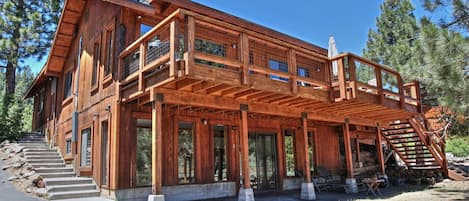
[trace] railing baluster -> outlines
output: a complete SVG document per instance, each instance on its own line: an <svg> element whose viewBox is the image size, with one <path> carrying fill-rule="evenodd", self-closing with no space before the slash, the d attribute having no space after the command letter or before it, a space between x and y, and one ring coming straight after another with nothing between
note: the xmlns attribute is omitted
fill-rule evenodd
<svg viewBox="0 0 469 201"><path fill-rule="evenodd" d="M147 42L142 42L140 45L140 53L139 58L138 79L138 90L140 91L144 91L144 85L143 81L144 81L143 77L143 73L142 69L144 68L145 62L145 58L146 52L145 43Z"/></svg>
<svg viewBox="0 0 469 201"><path fill-rule="evenodd" d="M400 108L403 109L404 107L405 102L404 95L403 81L401 76L399 75L401 74L395 74L397 77L398 86L399 90L399 94Z"/></svg>
<svg viewBox="0 0 469 201"><path fill-rule="evenodd" d="M375 69L375 74L377 86L377 92L380 105L381 104L383 104L384 100L384 98L383 89L381 68L377 66Z"/></svg>

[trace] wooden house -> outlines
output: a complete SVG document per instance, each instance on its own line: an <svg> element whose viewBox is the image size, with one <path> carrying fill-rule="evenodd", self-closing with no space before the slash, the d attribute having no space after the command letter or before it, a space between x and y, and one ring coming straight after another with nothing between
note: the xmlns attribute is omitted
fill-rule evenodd
<svg viewBox="0 0 469 201"><path fill-rule="evenodd" d="M59 149L66 162L75 166L77 175L92 177L99 186L103 195L121 199L147 200L150 194L151 199L182 200L203 199L239 195L240 200L253 200L252 192L275 190L302 189L307 199L311 199L312 178L327 173L340 176L353 192L360 171L385 174L383 147L393 150L411 169L446 169L444 145L428 135L422 109L418 82L404 83L399 72L348 52L329 59L325 49L220 11L186 0L152 0L143 2L122 0L66 0L47 62L25 96L34 99L33 130L42 131L51 144ZM366 164L362 161L360 149L368 151L374 160Z"/></svg>

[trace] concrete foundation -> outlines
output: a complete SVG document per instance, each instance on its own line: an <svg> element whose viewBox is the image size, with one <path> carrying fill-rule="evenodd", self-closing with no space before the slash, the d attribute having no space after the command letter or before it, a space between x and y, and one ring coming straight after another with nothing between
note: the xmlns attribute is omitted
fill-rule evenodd
<svg viewBox="0 0 469 201"><path fill-rule="evenodd" d="M252 188L248 188L246 189L242 187L241 187L239 191L238 200L239 201L255 201L254 197L254 193Z"/></svg>
<svg viewBox="0 0 469 201"><path fill-rule="evenodd" d="M148 201L165 201L165 196L163 195L151 195L151 193L148 197Z"/></svg>
<svg viewBox="0 0 469 201"><path fill-rule="evenodd" d="M357 183L355 178L347 178L345 182L346 186L345 184L345 192L349 194L352 193L358 193L358 188Z"/></svg>
<svg viewBox="0 0 469 201"><path fill-rule="evenodd" d="M300 189L304 180L302 177L296 177L294 178L285 178L283 181L282 191L283 190L295 190Z"/></svg>
<svg viewBox="0 0 469 201"><path fill-rule="evenodd" d="M314 185L311 181L310 183L302 183L301 186L301 199L304 200L315 200L316 198L315 192Z"/></svg>
<svg viewBox="0 0 469 201"><path fill-rule="evenodd" d="M180 185L174 186L163 186L164 200L177 201L204 200L210 199L235 196L237 192L236 183L234 182L219 182L221 183L201 184ZM120 189L116 190L112 192L110 197L116 200L123 201L150 201L151 191L151 187L140 187L142 188ZM155 201L161 201L156 199Z"/></svg>

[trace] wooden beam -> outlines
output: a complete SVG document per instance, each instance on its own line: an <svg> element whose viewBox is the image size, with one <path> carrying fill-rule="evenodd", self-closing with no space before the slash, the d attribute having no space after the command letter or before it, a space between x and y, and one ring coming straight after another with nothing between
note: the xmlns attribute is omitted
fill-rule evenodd
<svg viewBox="0 0 469 201"><path fill-rule="evenodd" d="M154 8L147 6L143 4L131 1L123 0L104 0L102 1L106 2L124 7L129 9L146 15L153 16L155 13Z"/></svg>
<svg viewBox="0 0 469 201"><path fill-rule="evenodd" d="M308 142L309 141L308 136L307 113L302 113L302 119L301 117L302 124L302 128L304 148L304 154L305 162L304 166L305 178L305 182L308 183L312 182L311 178L310 165L310 161L309 154L308 147L309 149Z"/></svg>
<svg viewBox="0 0 469 201"><path fill-rule="evenodd" d="M240 130L241 148L242 168L243 182L243 186L246 190L247 189L251 188L250 180L249 165L249 156L248 135L248 119L247 108L242 108L245 106L241 106L240 125Z"/></svg>
<svg viewBox="0 0 469 201"><path fill-rule="evenodd" d="M344 143L345 149L346 162L347 176L349 178L354 178L353 163L352 157L351 142L350 136L349 123L347 119L343 126Z"/></svg>
<svg viewBox="0 0 469 201"><path fill-rule="evenodd" d="M157 97L153 97L154 101L152 104L152 194L157 195L162 195L162 167L163 163L162 156L162 126L162 108L163 94L153 94Z"/></svg>
<svg viewBox="0 0 469 201"><path fill-rule="evenodd" d="M378 126L377 129L376 143L376 147L377 151L379 164L380 166L381 174L384 175L385 175L385 166L383 154L382 145L381 127Z"/></svg>

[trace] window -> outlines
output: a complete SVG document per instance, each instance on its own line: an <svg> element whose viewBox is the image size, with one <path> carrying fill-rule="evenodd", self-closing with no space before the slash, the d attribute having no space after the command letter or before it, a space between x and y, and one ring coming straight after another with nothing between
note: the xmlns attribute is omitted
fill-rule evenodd
<svg viewBox="0 0 469 201"><path fill-rule="evenodd" d="M227 151L227 140L226 127L223 125L217 125L213 127L213 136L214 158L213 156L214 162L214 181L217 182L223 181L227 181L227 163L227 155L226 157Z"/></svg>
<svg viewBox="0 0 469 201"><path fill-rule="evenodd" d="M140 36L142 36L153 28L152 26L142 23L140 25Z"/></svg>
<svg viewBox="0 0 469 201"><path fill-rule="evenodd" d="M269 66L271 70L274 70L282 72L287 72L288 74L288 64L284 62L279 61L271 59L269 61ZM289 79L287 78L271 75L270 76L271 79L281 81L288 82Z"/></svg>
<svg viewBox="0 0 469 201"><path fill-rule="evenodd" d="M310 70L307 68L298 66L297 69L297 75L302 77L309 78L310 78ZM297 82L298 86L308 86L306 87L312 86L308 83L302 82Z"/></svg>
<svg viewBox="0 0 469 201"><path fill-rule="evenodd" d="M70 138L66 140L66 151L65 149L66 153L67 154L69 154L73 151L71 149L72 143Z"/></svg>
<svg viewBox="0 0 469 201"><path fill-rule="evenodd" d="M151 120L145 119L137 119L137 144L136 151L137 149L136 155L137 153L136 160L136 182L137 186L146 186L151 185L152 179L152 172L151 174L152 166L152 137L151 124Z"/></svg>
<svg viewBox="0 0 469 201"><path fill-rule="evenodd" d="M108 133L109 129L108 122L107 120L101 122L101 185L104 186L108 185L108 165L109 157L108 152L109 154L108 147Z"/></svg>
<svg viewBox="0 0 469 201"><path fill-rule="evenodd" d="M92 67L92 74L91 87L96 86L97 82L98 74L99 61L100 55L100 47L99 43L95 43L94 46L93 60Z"/></svg>
<svg viewBox="0 0 469 201"><path fill-rule="evenodd" d="M64 99L65 99L71 96L72 94L72 72L71 70L65 73L65 75L64 80L65 78L64 83Z"/></svg>
<svg viewBox="0 0 469 201"><path fill-rule="evenodd" d="M180 184L186 184L195 182L195 163L194 142L193 123L183 122L179 122L178 127L178 180Z"/></svg>
<svg viewBox="0 0 469 201"><path fill-rule="evenodd" d="M44 109L44 101L45 97L44 93L45 89L43 87L40 91L39 96L39 104L38 113L41 113Z"/></svg>
<svg viewBox="0 0 469 201"><path fill-rule="evenodd" d="M294 176L296 175L295 170L295 156L294 135L294 131L290 129L288 129L284 131L284 134L285 157L286 171L286 175L289 176Z"/></svg>
<svg viewBox="0 0 469 201"><path fill-rule="evenodd" d="M87 167L91 166L91 128L86 128L88 129L83 129L81 133L81 155L80 166L83 167Z"/></svg>
<svg viewBox="0 0 469 201"><path fill-rule="evenodd" d="M105 56L104 76L110 75L113 64L114 56L114 29L112 28L108 29L105 32L106 43Z"/></svg>
<svg viewBox="0 0 469 201"><path fill-rule="evenodd" d="M217 56L224 57L226 56L226 46L224 45L209 41L202 39L195 39L195 50L201 52ZM215 62L198 59L195 59L196 63L212 66L214 67L225 68L224 64L217 63Z"/></svg>

